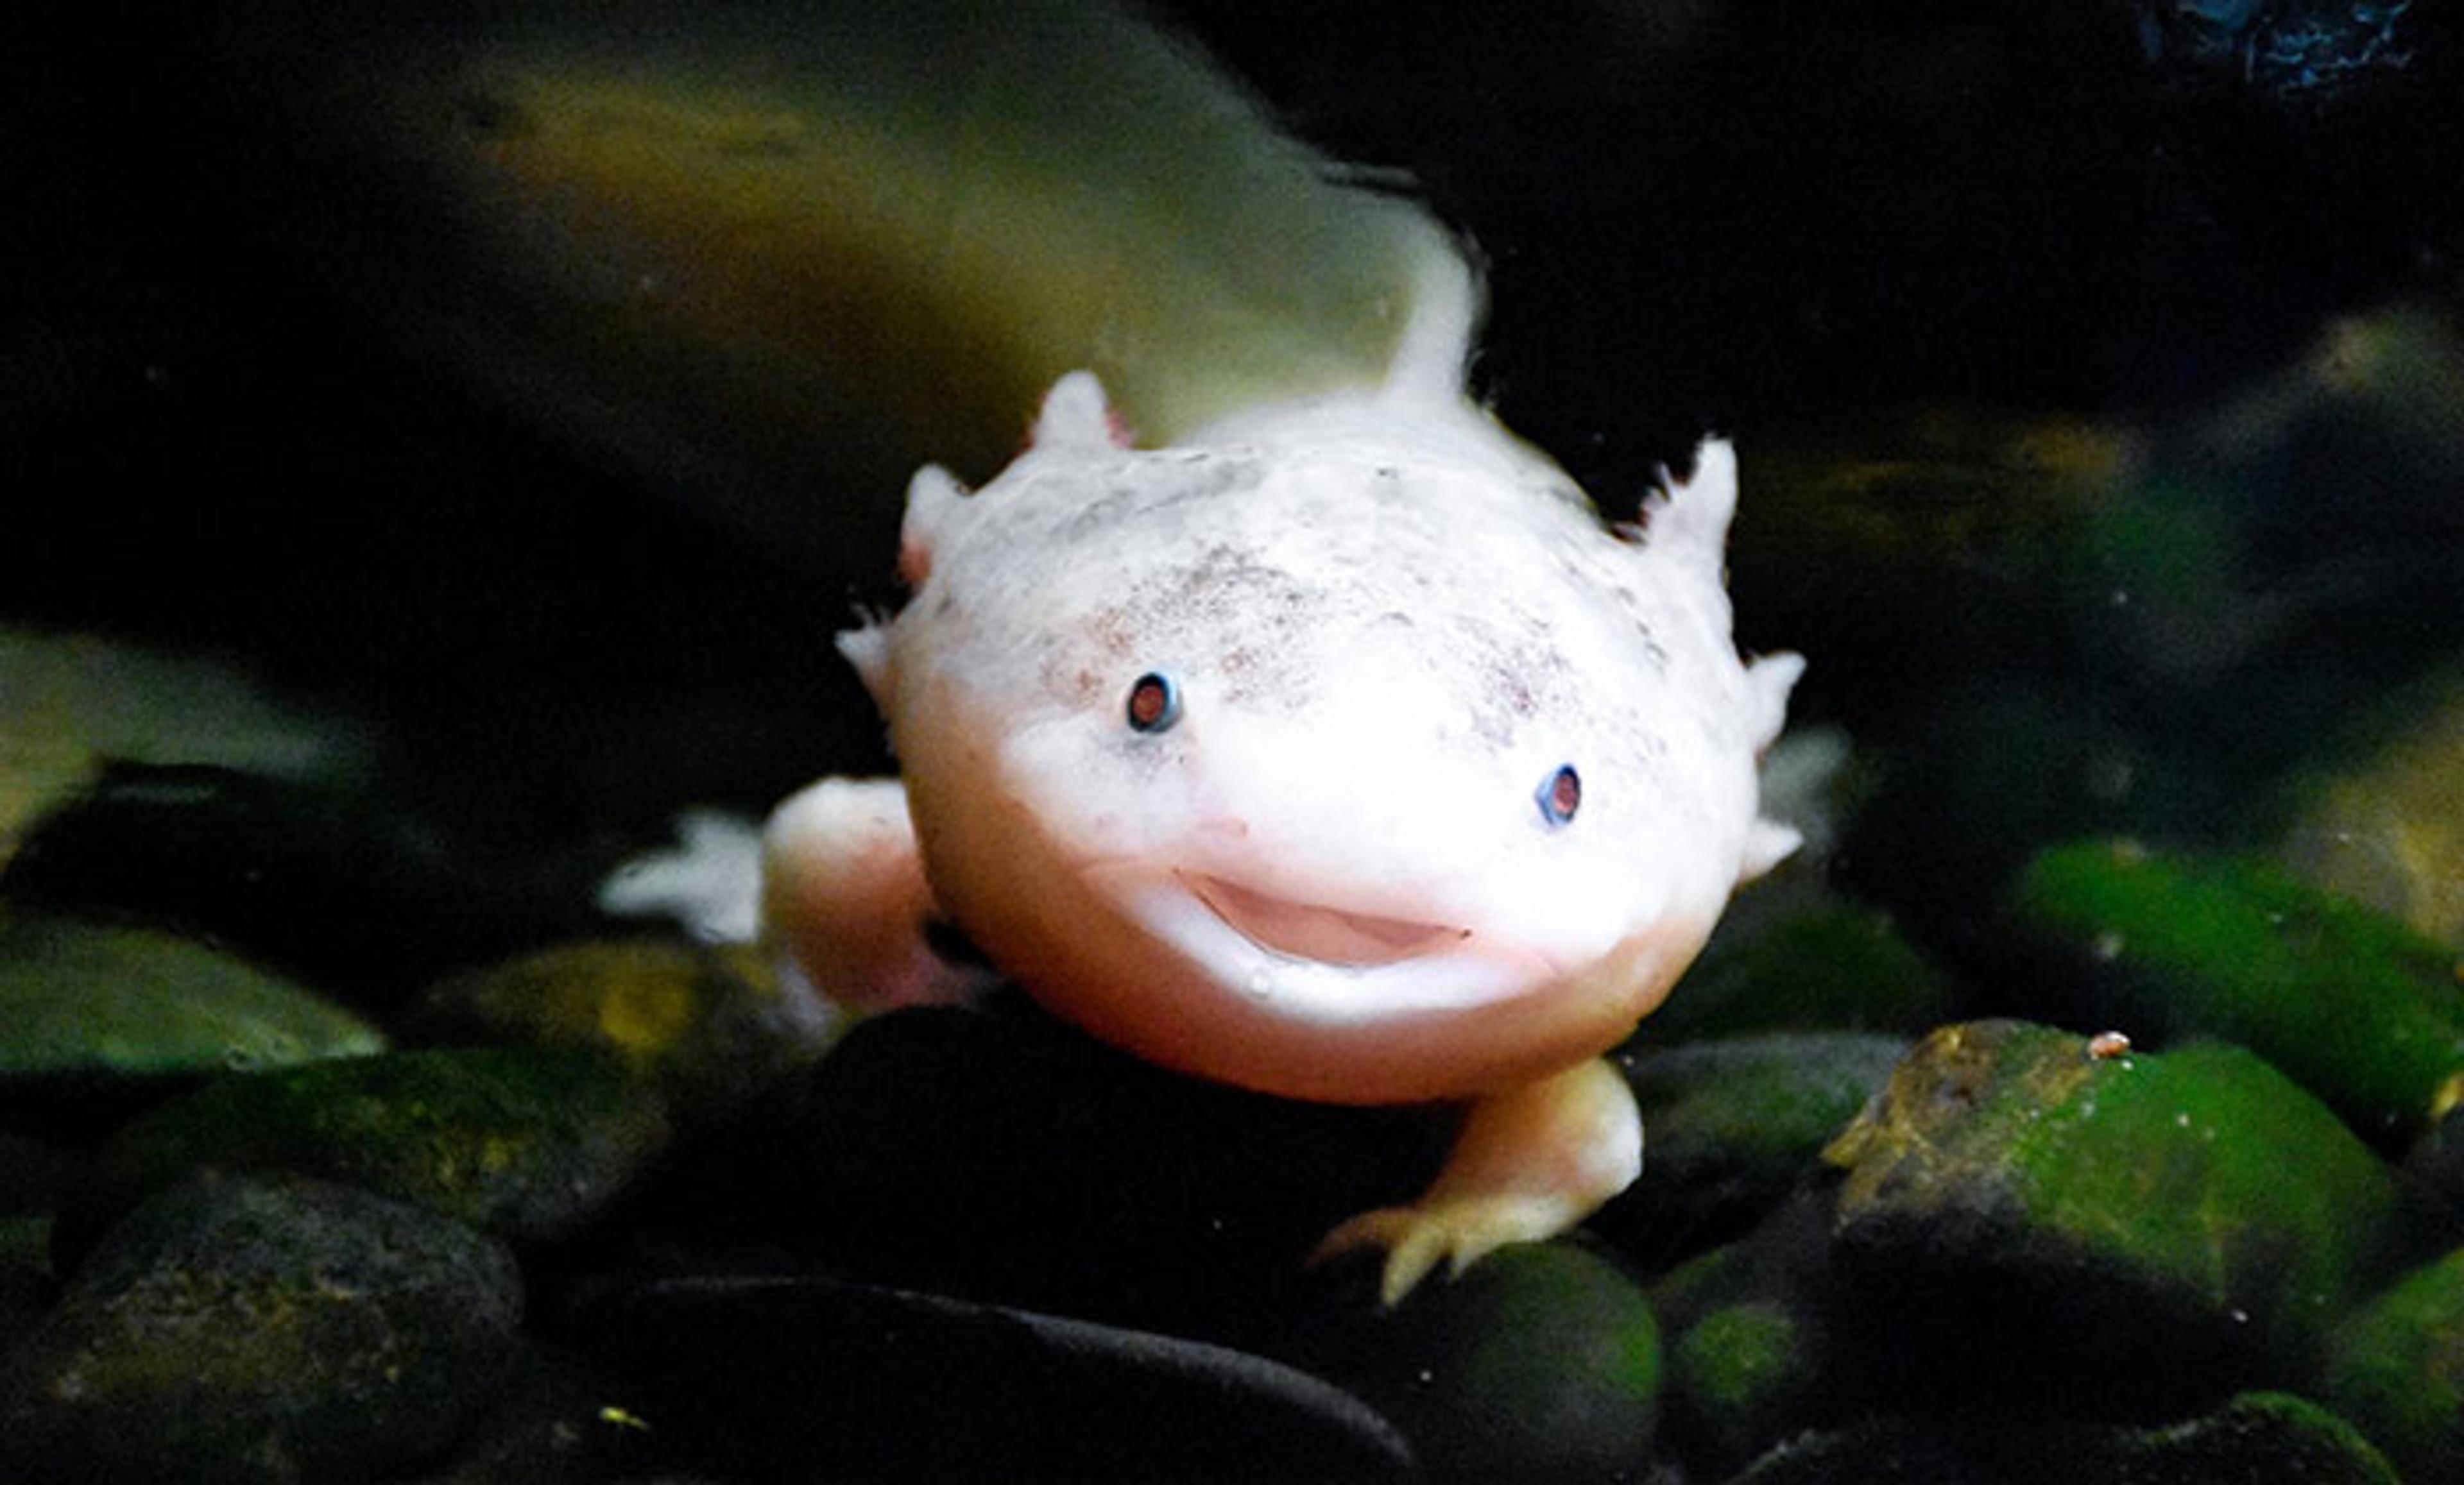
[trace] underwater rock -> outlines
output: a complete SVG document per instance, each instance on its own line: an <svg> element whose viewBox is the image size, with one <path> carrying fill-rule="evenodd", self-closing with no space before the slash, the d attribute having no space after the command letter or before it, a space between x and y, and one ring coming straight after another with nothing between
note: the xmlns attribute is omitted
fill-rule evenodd
<svg viewBox="0 0 2464 1485"><path fill-rule="evenodd" d="M250 675L223 661L154 650L121 640L84 634L49 634L0 622L0 866L5 866L25 829L90 784L109 761L218 765L288 777L351 777L365 770L370 740L362 720L271 693Z"/></svg>
<svg viewBox="0 0 2464 1485"><path fill-rule="evenodd" d="M85 1181L73 1189L58 1217L54 1251L69 1261L146 1195L193 1170L282 1171L350 1184L439 1212L515 1242L546 1242L572 1234L600 1213L668 1146L669 1125L658 1097L597 1054L517 1048L460 1048L407 1051L265 1074L225 1076L130 1123L106 1146Z"/></svg>
<svg viewBox="0 0 2464 1485"><path fill-rule="evenodd" d="M55 1288L48 1254L49 1222L41 1217L0 1216L0 1356L4 1356L16 1338L29 1328L53 1299Z"/></svg>
<svg viewBox="0 0 2464 1485"><path fill-rule="evenodd" d="M1255 1326L1262 1298L1299 1284L1308 1252L1341 1219L1413 1196L1430 1180L1454 1128L1436 1110L1327 1107L1270 1098L1161 1071L1103 1045L1023 1004L994 1010L913 1009L862 1021L808 1075L790 1129L748 1152L755 1167L731 1184L755 1205L747 1217L857 1278L1188 1334L1239 1336ZM715 1213L726 1198L710 1195L695 1205Z"/></svg>
<svg viewBox="0 0 2464 1485"><path fill-rule="evenodd" d="M831 1012L782 982L768 953L752 946L703 946L644 939L570 943L450 977L425 992L403 1032L416 1039L504 1041L601 1052L663 1091L671 1109L686 1122L715 1118L738 1107L820 1054L836 1026Z"/></svg>
<svg viewBox="0 0 2464 1485"><path fill-rule="evenodd" d="M1723 1478L1778 1441L1818 1424L1860 1401L1854 1380L1837 1374L1829 1256L1833 1208L1829 1187L1803 1186L1743 1239L1699 1256L1657 1278L1648 1292L1667 1336L1666 1446L1705 1478Z"/></svg>
<svg viewBox="0 0 2464 1485"><path fill-rule="evenodd" d="M1810 1434L1773 1449L1729 1485L1825 1485L1837 1480L1890 1480L1904 1485L1964 1485L1980 1480L2004 1485L2071 1485L2083 1479L2169 1485L2238 1485L2256 1480L2299 1480L2320 1485L2399 1485L2389 1464L2347 1422L2306 1399L2284 1393L2252 1392L2235 1396L2212 1412L2164 1426L2136 1429L2042 1422L2021 1417L1950 1422L1890 1417L1869 1419L1835 1431Z"/></svg>
<svg viewBox="0 0 2464 1485"><path fill-rule="evenodd" d="M510 1373L499 1380L486 1403L470 1416L448 1455L416 1478L423 1485L600 1485L612 1479L638 1478L625 1469L640 1452L647 1425L612 1403L607 1383L582 1358L550 1343L522 1346Z"/></svg>
<svg viewBox="0 0 2464 1485"><path fill-rule="evenodd" d="M1309 1317L1288 1343L1307 1365L1359 1394L1401 1429L1429 1477L1440 1479L1608 1479L1640 1472L1648 1459L1658 1422L1663 1365L1658 1322L1640 1288L1614 1264L1571 1241L1503 1247L1449 1280L1428 1284L1390 1309L1367 1301Z"/></svg>
<svg viewBox="0 0 2464 1485"><path fill-rule="evenodd" d="M337 995L382 1010L451 967L481 962L592 925L590 873L576 867L566 883L534 860L511 868L467 832L399 809L364 793L203 766L122 765L111 768L29 835L0 884L12 899L73 910L137 917L200 933L306 975Z"/></svg>
<svg viewBox="0 0 2464 1485"><path fill-rule="evenodd" d="M1849 826L1839 870L1851 891L1889 906L1917 941L1960 958L1982 938L1998 895L2036 842L2111 830L2144 798L2150 761L2145 744L2105 708L2082 700L2072 688L2020 672L1947 682L1885 737L1864 738L1883 775L1874 797ZM2196 789L2166 797L2166 809L2198 809Z"/></svg>
<svg viewBox="0 0 2464 1485"><path fill-rule="evenodd" d="M2296 819L2273 854L2289 870L2324 889L2358 901L2464 952L2464 813L2454 806L2464 796L2464 678L2450 678L2434 688L2434 694L2364 759L2303 782Z"/></svg>
<svg viewBox="0 0 2464 1485"><path fill-rule="evenodd" d="M2323 1393L2413 1479L2453 1478L2464 1467L2464 1249L2414 1271L2352 1315L2338 1330Z"/></svg>
<svg viewBox="0 0 2464 1485"><path fill-rule="evenodd" d="M1950 1018L1952 985L1903 935L1888 913L1792 879L1759 884L1731 903L1708 943L1667 1001L1643 1023L1631 1046L1644 1050L1705 1037L1783 1030L1887 1032L1914 1037Z"/></svg>
<svg viewBox="0 0 2464 1485"><path fill-rule="evenodd" d="M1649 1269L1679 1256L1737 1237L1801 1181L1822 1169L1818 1156L1882 1084L1908 1047L1899 1038L1842 1032L1762 1035L1692 1042L1662 1050L1631 1047L1615 1055L1642 1110L1646 1141L1644 1176L1590 1219L1592 1228Z"/></svg>
<svg viewBox="0 0 2464 1485"><path fill-rule="evenodd" d="M49 1254L50 1220L57 1190L73 1162L68 1152L48 1143L0 1131L0 1354L52 1299L54 1284Z"/></svg>
<svg viewBox="0 0 2464 1485"><path fill-rule="evenodd" d="M1842 423L1783 426L1747 445L1751 460L1750 519L1739 522L1730 548L1736 568L1788 576L1755 591L1751 614L1773 634L1821 634L1822 684L1858 700L1863 715L1972 669L1979 654L2024 658L2043 652L2056 625L2060 555L2137 452L2135 435L2123 428L2055 417L2026 418L1971 407L1938 405L1899 412L1864 411Z"/></svg>
<svg viewBox="0 0 2464 1485"><path fill-rule="evenodd" d="M171 1479L249 1481L358 1478L399 1467L450 1442L515 1358L522 1301L518 1271L504 1248L454 1221L352 1189L300 1181L239 1181L207 1177L174 1186L134 1212L72 1278L58 1304L0 1361L0 1461L23 1480Z"/></svg>
<svg viewBox="0 0 2464 1485"><path fill-rule="evenodd" d="M2401 1165L2408 1176L2446 1202L2452 1212L2464 1214L2464 1103L2442 1110L2434 1124L2406 1151Z"/></svg>
<svg viewBox="0 0 2464 1485"><path fill-rule="evenodd" d="M0 1088L24 1091L94 1089L127 1081L179 1077L227 1069L263 1069L380 1052L386 1042L376 1028L290 981L199 942L154 929L108 925L0 904Z"/></svg>
<svg viewBox="0 0 2464 1485"><path fill-rule="evenodd" d="M1194 1341L936 1296L863 1286L817 1277L675 1278L616 1293L601 1305L588 1325L623 1383L610 1390L643 1426L641 1452L664 1471L758 1480L879 1479L1413 1478L1410 1449L1384 1417L1335 1386L1272 1360Z"/></svg>
<svg viewBox="0 0 2464 1485"><path fill-rule="evenodd" d="M2391 1175L2327 1109L2245 1049L2209 1042L2154 1055L2019 1021L1984 1021L1946 1026L1921 1043L1826 1157L1843 1169L1831 1256L1846 1300L1846 1330L1870 1375L1918 1395L2000 1394L2078 1416L2135 1415L2193 1408L2237 1387L2298 1385L2314 1373L2329 1327L2387 1259L2398 1208Z"/></svg>
<svg viewBox="0 0 2464 1485"><path fill-rule="evenodd" d="M2012 888L2007 917L2053 994L2081 1021L2113 1026L2145 1041L2164 1042L2203 1036L2231 1039L2253 1049L2332 1106L2368 1139L2394 1144L2419 1132L2464 1084L2464 1001L2455 982L2464 956L2349 901L2324 893L2248 858L2163 853L2125 842L2087 841L2057 846L2038 853Z"/></svg>
<svg viewBox="0 0 2464 1485"><path fill-rule="evenodd" d="M1720 1307L1699 1319L1671 1348L1672 1389L1686 1397L1690 1425L1711 1455L1731 1466L1749 1454L1750 1446L1784 1431L1784 1421L1807 1409L1819 1386L1818 1345L1809 1340L1805 1319L1782 1304L1768 1300L1749 1300Z"/></svg>

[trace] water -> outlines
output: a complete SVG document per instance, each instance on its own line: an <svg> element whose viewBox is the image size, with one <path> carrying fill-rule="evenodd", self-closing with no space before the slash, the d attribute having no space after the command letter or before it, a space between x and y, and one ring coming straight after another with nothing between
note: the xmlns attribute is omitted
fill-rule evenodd
<svg viewBox="0 0 2464 1485"><path fill-rule="evenodd" d="M1417 7L1189 4L1160 13L1356 180L1399 181L1477 249L1492 295L1477 386L1618 516L1706 430L1738 442L1744 491L1730 562L1742 643L1808 656L1794 725L1845 755L1805 793L1824 827L1768 900L1837 899L1884 914L1955 981L1957 1015L2061 1015L2011 963L2005 897L2042 847L2087 837L2267 864L2464 948L2464 58L2453 25L2400 6L1941 8L1529 5L1436 20ZM863 259L861 333L833 331L850 280L803 269L792 240L683 230L657 210L790 157L831 102L786 67L813 34L794 7L754 5L725 27L728 55L772 59L718 104L693 39L605 29L641 117L757 121L699 177L577 170L539 198L455 174L474 159L538 165L520 113L451 69L497 44L477 16L422 20L412 48L384 6L341 11L269 72L260 12L121 26L81 11L66 40L14 78L12 313L0 316L0 430L12 453L0 624L137 640L278 685L279 709L187 685L200 739L329 707L336 741L386 759L380 785L486 824L493 863L586 845L612 863L693 803L756 813L814 773L888 767L869 703L827 644L859 603L891 603L900 482L924 458L999 461L1057 356L1167 369L1207 358L1317 366L1312 335L1339 365L1392 329L1378 273L1337 250L1418 231L1384 209L1364 236L1279 237L1225 198L1109 216L1097 183L1173 139L1100 117L1084 147L1030 156L1089 253L1112 232L1260 294L1288 318L1192 344L1152 322L990 312L897 253ZM1052 222L1004 237L999 168L932 179L938 210L1002 273L1058 241ZM890 71L863 78L877 119L967 91ZM1053 70L992 47L968 62L985 98ZM780 223L830 233L828 201L787 192ZM957 98L958 126L1000 135L1011 115ZM2113 934L2089 946L2125 962L2142 941ZM1344 314L1292 312L1323 286Z"/></svg>

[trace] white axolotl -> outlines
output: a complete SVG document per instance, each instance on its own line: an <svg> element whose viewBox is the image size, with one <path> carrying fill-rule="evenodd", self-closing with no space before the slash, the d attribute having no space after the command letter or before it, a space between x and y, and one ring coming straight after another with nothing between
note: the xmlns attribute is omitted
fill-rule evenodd
<svg viewBox="0 0 2464 1485"><path fill-rule="evenodd" d="M1414 328L1383 387L1258 408L1162 448L1129 448L1093 376L1074 372L1050 388L1025 452L977 493L929 466L909 490L900 569L913 596L898 616L840 638L887 716L902 780L826 779L781 804L767 831L764 898L771 932L822 991L858 1008L948 997L960 979L923 945L922 925L943 914L1047 1010L1151 1062L1278 1096L1348 1103L1467 1103L1450 1160L1419 1201L1343 1223L1320 1251L1384 1247L1389 1303L1442 1260L1458 1270L1501 1244L1560 1234L1627 1186L1640 1171L1641 1121L1626 1083L1602 1056L1660 1003L1706 939L1731 890L1793 849L1795 833L1758 815L1758 757L1778 734L1797 656L1739 660L1722 566L1736 482L1731 449L1705 442L1691 479L1652 499L1642 528L1609 528L1560 468L1509 434L1463 393L1468 308Z"/></svg>

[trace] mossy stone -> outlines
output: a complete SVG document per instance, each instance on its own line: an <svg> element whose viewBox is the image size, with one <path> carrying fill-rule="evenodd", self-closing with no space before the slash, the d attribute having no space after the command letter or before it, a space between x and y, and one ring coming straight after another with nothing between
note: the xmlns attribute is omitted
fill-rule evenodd
<svg viewBox="0 0 2464 1485"><path fill-rule="evenodd" d="M2431 1479L2464 1475L2464 1249L2416 1270L2351 1317L2338 1333L2328 1375L2327 1396L2414 1478Z"/></svg>
<svg viewBox="0 0 2464 1485"><path fill-rule="evenodd" d="M2239 1042L2276 1064L2375 1141L2396 1142L2416 1133L2464 1091L2464 956L2385 917L2242 857L2162 853L2123 841L2087 841L2053 847L2036 856L2016 882L2010 902L2010 921L2033 958L2051 966L2077 1015L2152 1042L2210 1037Z"/></svg>
<svg viewBox="0 0 2464 1485"><path fill-rule="evenodd" d="M1642 1111L1646 1134L1645 1174L1592 1219L1592 1228L1648 1268L1739 1235L1802 1180L1821 1169L1818 1154L1856 1116L1908 1048L1897 1037L1840 1032L1753 1035L1690 1042L1660 1050L1639 1042L1616 1056Z"/></svg>
<svg viewBox="0 0 2464 1485"><path fill-rule="evenodd" d="M1306 1361L1394 1420L1425 1470L1441 1480L1604 1478L1645 1468L1658 1426L1664 1367L1658 1321L1642 1291L1614 1264L1572 1242L1513 1245L1492 1253L1451 1280L1427 1281L1392 1310L1362 1307L1310 1321L1316 1333L1298 1345Z"/></svg>
<svg viewBox="0 0 2464 1485"><path fill-rule="evenodd" d="M1917 1365L1929 1387L1997 1386L2088 1411L2190 1406L2230 1387L2306 1378L2342 1307L2370 1284L2393 1236L2398 1206L2390 1173L2330 1112L2249 1051L2213 1042L2151 1056L2025 1022L1985 1021L1944 1027L1913 1050L1870 1109L1828 1151L1843 1172L1833 1256L1859 1306L1861 1338L1881 1366Z"/></svg>
<svg viewBox="0 0 2464 1485"><path fill-rule="evenodd" d="M1653 1281L1648 1294L1669 1340L1663 1440L1692 1474L1723 1479L1776 1441L1818 1424L1855 1398L1853 1379L1843 1379L1835 1365L1829 1252L1833 1216L1830 1191L1817 1182L1800 1187L1746 1237L1692 1258Z"/></svg>
<svg viewBox="0 0 2464 1485"><path fill-rule="evenodd" d="M2298 816L2277 849L2276 858L2305 880L2365 904L2433 939L2464 947L2464 813L2453 806L2464 795L2464 672L2449 670L2403 698L2408 711L2391 727L2385 718L2370 718L2370 753L2331 773L2319 773L2296 785Z"/></svg>
<svg viewBox="0 0 2464 1485"><path fill-rule="evenodd" d="M1672 1409L1681 1406L1698 1448L1731 1468L1807 1411L1818 1393L1826 1357L1822 1343L1804 1317L1777 1300L1754 1299L1719 1307L1700 1319L1672 1343L1669 1360Z"/></svg>
<svg viewBox="0 0 2464 1485"><path fill-rule="evenodd" d="M289 1179L263 1181L199 1177L165 1190L130 1215L70 1282L60 1300L0 1363L0 1463L25 1480L152 1479L270 1481L360 1478L397 1469L451 1441L515 1359L522 1302L517 1267L502 1246L448 1218L353 1189Z"/></svg>
<svg viewBox="0 0 2464 1485"><path fill-rule="evenodd" d="M375 1027L289 980L196 941L153 929L104 924L0 904L0 1085L32 1088L187 1076L222 1070L274 1068L324 1059L364 1056L383 1050L386 1039Z"/></svg>
<svg viewBox="0 0 2464 1485"><path fill-rule="evenodd" d="M838 1020L830 1011L782 983L768 952L750 945L705 946L648 938L575 942L455 975L428 990L406 1035L508 1041L600 1051L660 1088L680 1117L713 1119L740 1106L820 1055Z"/></svg>
<svg viewBox="0 0 2464 1485"><path fill-rule="evenodd" d="M658 1098L600 1055L522 1048L452 1048L403 1052L263 1074L225 1076L133 1122L108 1144L86 1182L74 1188L58 1220L55 1251L69 1260L149 1193L195 1168L291 1172L352 1184L438 1212L512 1240L543 1241L567 1236L605 1207L667 1145L669 1125Z"/></svg>
<svg viewBox="0 0 2464 1485"><path fill-rule="evenodd" d="M1950 982L1903 935L1890 914L1829 892L1778 883L1743 894L1724 916L1712 938L1665 1004L1642 1024L1634 1045L1640 1050L1691 1040L1783 1030L1853 1030L1917 1035L1948 1018L1952 1002Z"/></svg>

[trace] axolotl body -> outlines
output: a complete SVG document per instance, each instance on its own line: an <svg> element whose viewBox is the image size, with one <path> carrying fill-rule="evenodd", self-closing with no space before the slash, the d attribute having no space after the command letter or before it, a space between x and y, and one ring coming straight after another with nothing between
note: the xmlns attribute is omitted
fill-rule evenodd
<svg viewBox="0 0 2464 1485"><path fill-rule="evenodd" d="M927 949L920 928L941 914L1050 1012L1151 1062L1278 1096L1358 1104L1461 1100L1468 1111L1449 1160L1422 1198L1342 1224L1323 1249L1384 1248L1390 1301L1442 1260L1459 1268L1504 1242L1547 1237L1578 1222L1639 1173L1641 1123L1626 1084L1602 1057L1658 1005L1706 939L1733 886L1786 856L1797 838L1758 812L1758 757L1777 735L1798 657L1738 658L1723 575L1736 464L1725 443L1703 444L1691 478L1652 497L1639 529L1606 526L1572 480L1462 393L1460 355L1442 376L1395 375L1385 386L1254 409L1163 448L1129 448L1094 377L1073 372L1050 389L1024 452L976 493L929 466L912 483L902 535L903 610L840 639L887 716L901 780L825 779L781 805L767 831L765 909L772 933L819 989L859 1008L948 997L963 977Z"/></svg>

